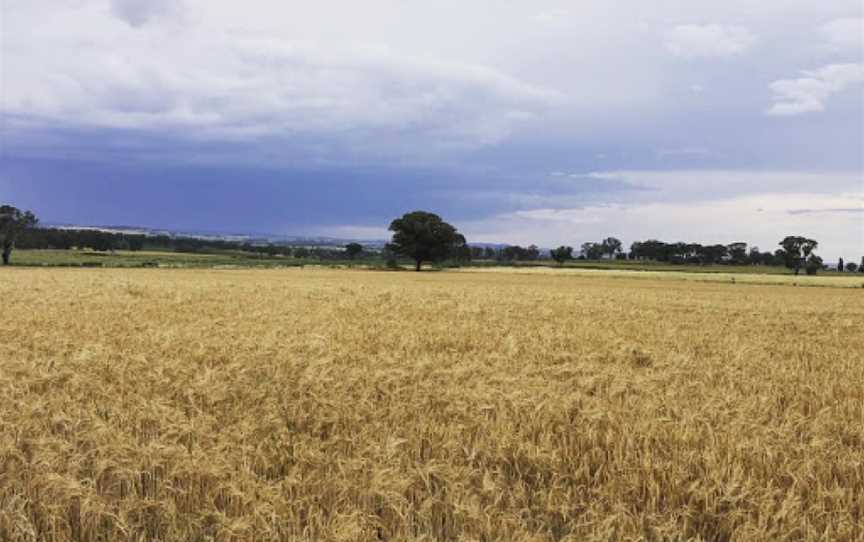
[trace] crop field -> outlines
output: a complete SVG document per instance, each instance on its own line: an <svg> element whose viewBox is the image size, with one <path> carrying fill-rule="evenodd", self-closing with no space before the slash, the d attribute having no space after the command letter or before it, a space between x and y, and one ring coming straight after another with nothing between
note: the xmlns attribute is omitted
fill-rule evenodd
<svg viewBox="0 0 864 542"><path fill-rule="evenodd" d="M326 269L13 269L0 270L4 316L0 322L0 541L256 541L287 540L567 541L670 540L737 541L864 541L864 288L825 287L816 276L808 286L695 280L582 271L452 271L420 273Z"/></svg>

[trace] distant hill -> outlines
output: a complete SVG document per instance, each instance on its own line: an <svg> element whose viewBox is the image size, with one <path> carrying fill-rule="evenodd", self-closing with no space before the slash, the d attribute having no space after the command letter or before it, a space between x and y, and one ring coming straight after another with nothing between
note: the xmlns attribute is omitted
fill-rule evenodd
<svg viewBox="0 0 864 542"><path fill-rule="evenodd" d="M388 240L376 239L353 239L323 236L295 236L256 232L244 233L233 233L206 231L183 231L124 225L97 225L55 224L47 223L42 226L49 228L73 230L91 230L118 234L154 236L167 236L173 238L186 238L256 244L268 244L316 247L341 247L349 243L358 243L366 247L381 249L387 244ZM474 247L490 247L498 249L508 246L504 243L468 243Z"/></svg>
<svg viewBox="0 0 864 542"><path fill-rule="evenodd" d="M368 247L383 247L387 241L371 239L350 239L322 236L294 236L265 233L232 233L205 231L182 231L123 225L101 225L97 226L70 224L44 224L44 227L71 230L89 230L120 234L135 235L143 235L151 237L166 236L173 238L187 238L257 244L276 244L298 246L317 246L322 247L343 246L348 243L355 242Z"/></svg>

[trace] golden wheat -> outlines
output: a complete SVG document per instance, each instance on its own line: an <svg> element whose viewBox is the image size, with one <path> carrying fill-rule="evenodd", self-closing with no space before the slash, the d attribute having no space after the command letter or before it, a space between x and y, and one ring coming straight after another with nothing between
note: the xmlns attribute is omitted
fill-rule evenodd
<svg viewBox="0 0 864 542"><path fill-rule="evenodd" d="M4 316L0 324L0 541L159 540L476 540L864 540L864 296L862 290L614 278L602 274L406 273L306 269L269 271L97 270L3 270L0 279Z"/></svg>

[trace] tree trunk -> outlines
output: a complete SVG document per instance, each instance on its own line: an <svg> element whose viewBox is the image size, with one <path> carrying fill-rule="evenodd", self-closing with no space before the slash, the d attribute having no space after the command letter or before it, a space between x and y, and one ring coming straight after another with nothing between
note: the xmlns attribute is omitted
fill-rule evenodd
<svg viewBox="0 0 864 542"><path fill-rule="evenodd" d="M422 260L416 260L415 272L416 270L417 272L421 271Z"/></svg>
<svg viewBox="0 0 864 542"><path fill-rule="evenodd" d="M10 263L11 255L14 244L6 241L3 245L2 258L3 265L9 265Z"/></svg>

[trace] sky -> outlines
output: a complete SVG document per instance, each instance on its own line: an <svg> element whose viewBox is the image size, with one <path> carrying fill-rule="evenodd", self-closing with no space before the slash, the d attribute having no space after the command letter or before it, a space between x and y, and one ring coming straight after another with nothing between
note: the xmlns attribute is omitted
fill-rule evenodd
<svg viewBox="0 0 864 542"><path fill-rule="evenodd" d="M857 261L864 253L864 9L858 0L669 0L471 1L369 0L365 1L223 0L4 0L0 6L0 200L33 210L44 222L89 225L126 225L187 230L382 239L392 218L416 209L432 210L459 228L470 241L573 246L615 235L626 243L647 239L727 244L741 240L773 252L781 238L792 233L818 239L822 257Z"/></svg>

